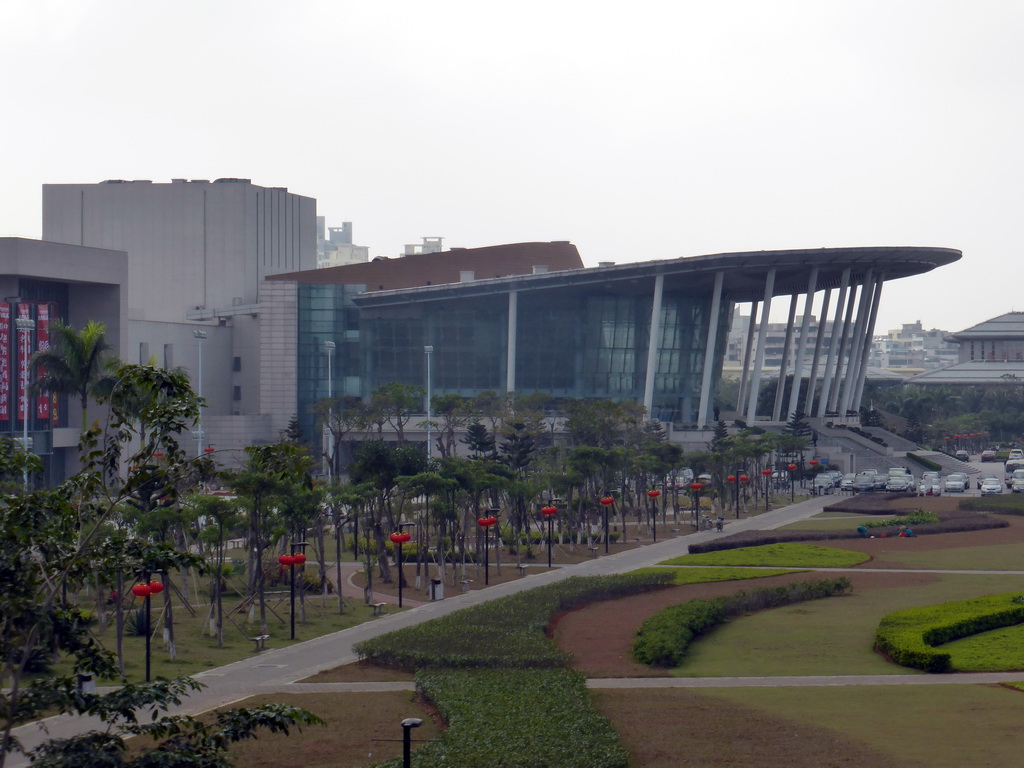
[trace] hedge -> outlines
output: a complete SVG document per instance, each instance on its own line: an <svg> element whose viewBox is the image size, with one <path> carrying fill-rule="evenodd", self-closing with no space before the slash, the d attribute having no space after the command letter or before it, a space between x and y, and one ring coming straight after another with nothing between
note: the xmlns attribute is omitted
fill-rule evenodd
<svg viewBox="0 0 1024 768"><path fill-rule="evenodd" d="M742 591L727 597L694 600L665 609L644 621L637 633L632 646L632 655L638 663L669 668L679 666L693 639L723 623L731 617L804 601L845 594L853 588L846 576L834 579L796 582L792 584L746 592Z"/></svg>
<svg viewBox="0 0 1024 768"><path fill-rule="evenodd" d="M533 589L471 607L425 623L386 634L357 644L354 649L361 657L377 665L409 670L435 666L452 667L550 667L565 666L568 656L545 637L547 626L554 615L594 602L636 594L670 585L674 579L671 573L645 572L603 577L573 577L561 582Z"/></svg>
<svg viewBox="0 0 1024 768"><path fill-rule="evenodd" d="M934 648L939 645L982 632L1024 623L1024 594L1003 594L910 609L889 614L882 619L876 631L875 647L898 664L935 673L949 672L953 669L950 654Z"/></svg>

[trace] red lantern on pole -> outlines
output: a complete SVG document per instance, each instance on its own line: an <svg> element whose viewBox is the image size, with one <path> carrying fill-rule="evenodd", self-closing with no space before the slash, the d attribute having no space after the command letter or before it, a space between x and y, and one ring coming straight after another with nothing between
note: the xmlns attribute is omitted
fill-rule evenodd
<svg viewBox="0 0 1024 768"><path fill-rule="evenodd" d="M739 477L740 482L744 483L748 483L750 479L749 476L748 476L744 474Z"/></svg>
<svg viewBox="0 0 1024 768"><path fill-rule="evenodd" d="M726 479L727 479L727 482L732 483L736 482L737 478L735 475L728 475Z"/></svg>
<svg viewBox="0 0 1024 768"><path fill-rule="evenodd" d="M307 559L305 555L301 553L296 553L292 555L295 565L301 565L305 563Z"/></svg>
<svg viewBox="0 0 1024 768"><path fill-rule="evenodd" d="M766 468L761 471L761 473L764 477L768 477L772 475L773 474L773 470Z"/></svg>
<svg viewBox="0 0 1024 768"><path fill-rule="evenodd" d="M610 496L606 496L600 499L600 503L604 509L604 528L605 552L608 553L609 549L609 507L614 504L615 499Z"/></svg>
<svg viewBox="0 0 1024 768"><path fill-rule="evenodd" d="M614 502L614 498L610 496L607 496L600 499L600 504L606 507L611 506Z"/></svg>
<svg viewBox="0 0 1024 768"><path fill-rule="evenodd" d="M279 556L278 560L281 565L286 566L290 566L294 565L295 561L294 556L289 554L286 554Z"/></svg>
<svg viewBox="0 0 1024 768"><path fill-rule="evenodd" d="M557 514L558 510L557 507L552 505L553 506L546 506L541 509L541 513L547 518Z"/></svg>
<svg viewBox="0 0 1024 768"><path fill-rule="evenodd" d="M654 499L658 498L662 494L658 489L653 489L649 491L648 490L647 494L649 498Z"/></svg>
<svg viewBox="0 0 1024 768"><path fill-rule="evenodd" d="M817 467L819 463L819 461L815 459L811 459L808 463L812 468Z"/></svg>
<svg viewBox="0 0 1024 768"><path fill-rule="evenodd" d="M402 540L401 536L402 536L400 532L395 532L389 535L390 541L394 544L399 544Z"/></svg>
<svg viewBox="0 0 1024 768"><path fill-rule="evenodd" d="M149 584L150 594L158 594L162 592L164 587L162 583L158 581L151 581Z"/></svg>
<svg viewBox="0 0 1024 768"><path fill-rule="evenodd" d="M796 470L798 465L791 463L787 465L788 470L792 472Z"/></svg>
<svg viewBox="0 0 1024 768"><path fill-rule="evenodd" d="M146 597L151 594L151 588L149 584L137 584L132 587L132 592L135 596L140 597Z"/></svg>

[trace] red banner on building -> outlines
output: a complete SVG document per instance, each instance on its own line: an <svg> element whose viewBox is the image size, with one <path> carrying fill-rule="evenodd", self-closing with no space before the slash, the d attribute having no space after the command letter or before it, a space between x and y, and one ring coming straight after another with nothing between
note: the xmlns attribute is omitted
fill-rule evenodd
<svg viewBox="0 0 1024 768"><path fill-rule="evenodd" d="M36 319L36 351L49 349L50 344L49 333L50 312L51 306L47 303L37 304ZM36 399L36 418L44 420L50 419L51 393L45 392L38 395ZM38 365L36 371L36 375L39 379L44 373L44 366Z"/></svg>
<svg viewBox="0 0 1024 768"><path fill-rule="evenodd" d="M20 421L27 418L29 414L27 384L26 379L27 368L26 364L31 355L31 332L17 332L18 341L17 345L18 351L18 403L17 416ZM18 304L18 319L29 319L29 304Z"/></svg>
<svg viewBox="0 0 1024 768"><path fill-rule="evenodd" d="M10 420L11 370L10 358L11 344L11 306L6 302L0 302L0 421L6 422Z"/></svg>

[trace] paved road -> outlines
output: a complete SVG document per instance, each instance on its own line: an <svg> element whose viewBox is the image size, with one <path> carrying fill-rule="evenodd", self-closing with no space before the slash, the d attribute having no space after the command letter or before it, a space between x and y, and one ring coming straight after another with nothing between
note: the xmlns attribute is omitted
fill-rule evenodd
<svg viewBox="0 0 1024 768"><path fill-rule="evenodd" d="M723 535L713 531L703 531L674 538L566 567L425 604L344 630L285 648L271 650L226 666L199 673L193 677L208 687L203 691L189 696L175 712L179 714L196 714L233 703L252 695L289 690L299 680L357 659L352 647L359 642L393 630L409 626L492 599L578 575L604 575L624 572L653 565L665 559L685 554L689 544L708 540ZM749 530L776 528L818 514L835 496L817 497L742 520L727 520L725 534ZM48 734L33 723L16 729L15 734L29 748L49 737L67 737L98 725L94 719L61 715L44 721ZM390 690L392 685L403 691L409 686L403 683L377 684L301 684L302 691L329 690ZM701 685L692 678L654 678L633 682L633 686ZM914 675L877 676L885 684L901 682L905 678L914 682L939 679ZM728 680L745 680L748 686L755 680L778 681L778 678L716 678L702 685L726 685ZM11 756L7 764L12 768L28 765L26 760ZM783 678L783 680L838 680L844 678ZM616 685L613 681L594 680L593 687ZM943 683L953 682L954 674L940 678ZM852 683L824 682L818 684L848 684Z"/></svg>

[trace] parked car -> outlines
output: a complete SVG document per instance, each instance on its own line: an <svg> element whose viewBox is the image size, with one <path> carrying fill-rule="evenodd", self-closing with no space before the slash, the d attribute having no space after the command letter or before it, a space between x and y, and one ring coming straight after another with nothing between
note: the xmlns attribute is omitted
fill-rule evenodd
<svg viewBox="0 0 1024 768"><path fill-rule="evenodd" d="M1017 470L1012 474L1010 489L1012 493L1024 493L1024 470Z"/></svg>
<svg viewBox="0 0 1024 768"><path fill-rule="evenodd" d="M938 477L932 478L922 478L919 487L919 495L926 496L939 496L942 492L942 484Z"/></svg>
<svg viewBox="0 0 1024 768"><path fill-rule="evenodd" d="M831 494L834 487L834 479L830 473L823 472L815 476L812 485L812 489L815 495Z"/></svg>
<svg viewBox="0 0 1024 768"><path fill-rule="evenodd" d="M1013 460L1024 460L1024 449L1010 449L1008 455L1008 461Z"/></svg>
<svg viewBox="0 0 1024 768"><path fill-rule="evenodd" d="M996 479L998 482L998 478L994 475L990 473L985 473L987 474L979 475L976 479L976 488L981 489L983 484L985 480L990 479Z"/></svg>
<svg viewBox="0 0 1024 768"><path fill-rule="evenodd" d="M1001 494L1003 491L1003 484L999 479L994 476L989 476L982 481L981 488L981 495L984 496L997 494Z"/></svg>
<svg viewBox="0 0 1024 768"><path fill-rule="evenodd" d="M852 473L848 473L843 476L839 486L841 490L849 491L853 491L856 477L856 474Z"/></svg>
<svg viewBox="0 0 1024 768"><path fill-rule="evenodd" d="M858 492L872 492L876 490L876 472L873 470L866 470L856 474L853 485L853 489Z"/></svg>
<svg viewBox="0 0 1024 768"><path fill-rule="evenodd" d="M962 493L966 491L968 486L968 482L966 474L962 473L951 473L946 478L943 485L943 489L945 493L958 492Z"/></svg>
<svg viewBox="0 0 1024 768"><path fill-rule="evenodd" d="M980 462L994 462L998 461L998 456L995 450L988 449L981 452L980 457Z"/></svg>
<svg viewBox="0 0 1024 768"><path fill-rule="evenodd" d="M1024 468L1024 459L1008 459L1004 467L1004 480L1006 487L1010 488L1012 475L1016 470Z"/></svg>
<svg viewBox="0 0 1024 768"><path fill-rule="evenodd" d="M886 484L886 491L891 492L912 492L915 490L913 477L909 475L897 474L895 475L890 475Z"/></svg>

